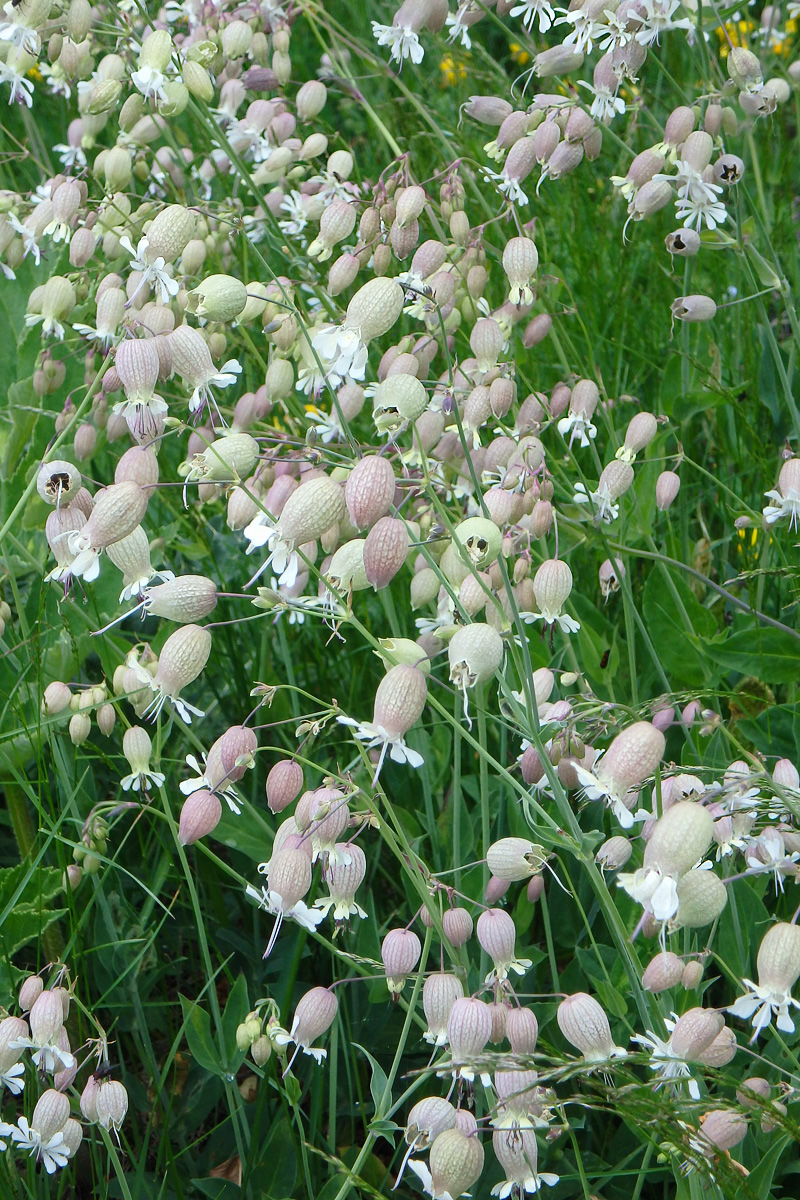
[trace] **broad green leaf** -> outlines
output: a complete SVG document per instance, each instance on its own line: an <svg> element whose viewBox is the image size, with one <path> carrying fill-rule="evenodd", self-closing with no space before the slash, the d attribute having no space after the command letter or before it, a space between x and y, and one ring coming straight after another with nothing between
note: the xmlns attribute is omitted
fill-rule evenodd
<svg viewBox="0 0 800 1200"><path fill-rule="evenodd" d="M217 1049L211 1035L211 1023L209 1014L194 1001L180 995L180 999L187 1042L190 1051L197 1063L205 1069L215 1074L223 1074L222 1067Z"/></svg>
<svg viewBox="0 0 800 1200"><path fill-rule="evenodd" d="M780 630L771 628L755 628L734 633L723 642L715 642L709 653L718 665L746 676L753 676L768 683L789 683L797 680L800 657L800 640Z"/></svg>
<svg viewBox="0 0 800 1200"><path fill-rule="evenodd" d="M357 1043L353 1043L356 1049L360 1050L368 1060L372 1070L370 1084L370 1090L375 1109L376 1116L380 1116L384 1107L384 1096L387 1090L388 1079L383 1069L373 1056L362 1046ZM386 1101L391 1102L391 1092L386 1097Z"/></svg>
<svg viewBox="0 0 800 1200"><path fill-rule="evenodd" d="M236 1029L244 1020L249 1010L247 982L244 975L240 973L230 993L222 1017L222 1030L224 1041L221 1058L227 1070L233 1074L243 1062L246 1052L239 1050L236 1044Z"/></svg>
<svg viewBox="0 0 800 1200"><path fill-rule="evenodd" d="M702 606L686 583L679 575L656 568L651 571L644 588L643 615L648 634L658 654L661 664L671 683L676 686L703 687L709 682L713 668L710 656L703 652L699 640L701 636L709 638L716 630L716 619Z"/></svg>

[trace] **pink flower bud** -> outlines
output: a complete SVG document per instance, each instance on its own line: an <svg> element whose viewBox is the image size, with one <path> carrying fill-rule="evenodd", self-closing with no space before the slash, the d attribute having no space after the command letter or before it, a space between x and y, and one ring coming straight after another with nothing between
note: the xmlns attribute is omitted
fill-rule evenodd
<svg viewBox="0 0 800 1200"><path fill-rule="evenodd" d="M512 1052L517 1055L531 1055L535 1050L538 1038L538 1021L532 1010L525 1007L512 1007L508 1010L506 1022L506 1034L510 1043Z"/></svg>
<svg viewBox="0 0 800 1200"><path fill-rule="evenodd" d="M123 1083L105 1078L100 1083L96 1094L95 1105L97 1120L101 1127L108 1130L118 1130L125 1118L128 1108L128 1095Z"/></svg>
<svg viewBox="0 0 800 1200"><path fill-rule="evenodd" d="M491 875L487 884L484 896L485 903L489 905L495 904L504 896L508 889L510 882Z"/></svg>
<svg viewBox="0 0 800 1200"><path fill-rule="evenodd" d="M33 975L27 977L23 982L20 988L18 996L18 1003L21 1011L26 1012L30 1010L43 991L43 982L40 976Z"/></svg>
<svg viewBox="0 0 800 1200"><path fill-rule="evenodd" d="M669 508L677 497L680 487L680 478L674 471L664 471L659 476L656 483L656 504L659 511L664 511Z"/></svg>
<svg viewBox="0 0 800 1200"><path fill-rule="evenodd" d="M677 879L691 869L704 855L713 838L713 820L707 809L691 801L679 801L671 806L658 821L645 849L643 866L657 868L665 875L669 875Z"/></svg>
<svg viewBox="0 0 800 1200"><path fill-rule="evenodd" d="M708 1143L710 1149L717 1151L728 1151L742 1142L746 1135L748 1127L746 1118L740 1113L733 1110L720 1110L707 1111L701 1119L701 1139Z"/></svg>
<svg viewBox="0 0 800 1200"><path fill-rule="evenodd" d="M33 1004L29 1016L32 1039L39 1045L44 1045L55 1039L64 1022L63 1008L60 996L55 990L43 990Z"/></svg>
<svg viewBox="0 0 800 1200"><path fill-rule="evenodd" d="M547 855L541 846L523 838L504 838L492 844L487 853L487 864L493 876L513 882L527 879L540 871Z"/></svg>
<svg viewBox="0 0 800 1200"><path fill-rule="evenodd" d="M182 805L179 822L179 840L183 846L192 845L213 831L221 819L222 813L221 803L216 794L205 789L200 789L189 795Z"/></svg>
<svg viewBox="0 0 800 1200"><path fill-rule="evenodd" d="M379 519L370 530L364 544L363 557L364 569L367 580L376 591L385 587L403 566L408 556L409 546L408 534L404 521L386 516Z"/></svg>
<svg viewBox="0 0 800 1200"><path fill-rule="evenodd" d="M611 1035L608 1017L595 998L585 993L579 992L562 1001L557 1010L557 1019L560 1030L568 1042L582 1053L583 1057L590 1062L598 1062L622 1055L625 1052L614 1046Z"/></svg>
<svg viewBox="0 0 800 1200"><path fill-rule="evenodd" d="M381 947L381 955L390 992L396 997L403 988L407 978L413 971L420 957L422 947L419 938L412 930L397 929L389 931L384 938Z"/></svg>
<svg viewBox="0 0 800 1200"><path fill-rule="evenodd" d="M286 759L277 763L271 768L266 780L266 791L268 807L273 814L278 814L294 801L300 793L303 787L303 770L299 763L292 759Z"/></svg>
<svg viewBox="0 0 800 1200"><path fill-rule="evenodd" d="M451 1051L453 1062L461 1066L461 1074L468 1079L474 1077L470 1065L482 1053L490 1037L492 1030L492 1020L488 1005L479 999L465 997L456 1000L451 1008L447 1023L447 1036Z"/></svg>
<svg viewBox="0 0 800 1200"><path fill-rule="evenodd" d="M540 899L544 891L544 879L541 874L530 879L526 889L526 896L529 903L534 904Z"/></svg>
<svg viewBox="0 0 800 1200"><path fill-rule="evenodd" d="M274 853L270 861L269 871L267 876L269 891L277 894L280 898L280 907L283 912L290 912L309 890L312 880L312 869L309 855L302 850L287 848Z"/></svg>
<svg viewBox="0 0 800 1200"><path fill-rule="evenodd" d="M417 721L424 710L427 698L427 683L425 675L419 668L402 663L390 668L379 685L375 696L373 721L385 730L391 738L402 737Z"/></svg>
<svg viewBox="0 0 800 1200"><path fill-rule="evenodd" d="M432 974L427 978L423 987L423 1007L428 1025L428 1030L424 1035L425 1040L437 1046L444 1046L447 1041L447 1022L454 1003L464 995L463 986L459 978L453 974L441 972Z"/></svg>
<svg viewBox="0 0 800 1200"><path fill-rule="evenodd" d="M484 1163L483 1146L476 1135L468 1136L456 1128L443 1131L433 1142L430 1153L430 1169L432 1177L433 1195L438 1196L446 1193L454 1200L470 1189L480 1176Z"/></svg>
<svg viewBox="0 0 800 1200"><path fill-rule="evenodd" d="M42 701L42 713L47 716L58 714L68 708L72 695L68 686L60 681L54 681L45 688Z"/></svg>
<svg viewBox="0 0 800 1200"><path fill-rule="evenodd" d="M642 985L646 990L656 994L676 986L681 978L683 970L683 961L676 955L670 952L663 952L656 955L649 963L642 977Z"/></svg>
<svg viewBox="0 0 800 1200"><path fill-rule="evenodd" d="M293 1041L307 1053L311 1052L311 1044L332 1026L338 1011L338 999L332 990L316 986L306 993L297 1004L290 1033ZM317 1050L318 1060L325 1055L325 1051Z"/></svg>
<svg viewBox="0 0 800 1200"><path fill-rule="evenodd" d="M442 924L445 937L454 947L458 947L466 943L473 934L473 920L467 909L457 907L445 910L442 917Z"/></svg>
<svg viewBox="0 0 800 1200"><path fill-rule="evenodd" d="M68 1097L54 1089L47 1089L40 1097L34 1109L30 1122L31 1128L39 1134L41 1141L45 1145L62 1130L70 1115L70 1103Z"/></svg>
<svg viewBox="0 0 800 1200"><path fill-rule="evenodd" d="M696 959L685 964L682 974L681 983L685 990L694 990L698 987L703 975L703 966L701 962Z"/></svg>
<svg viewBox="0 0 800 1200"><path fill-rule="evenodd" d="M409 1112L405 1132L405 1139L407 1144L419 1150L425 1149L445 1130L454 1128L456 1121L456 1111L449 1101L441 1097L426 1097L415 1104Z"/></svg>
<svg viewBox="0 0 800 1200"><path fill-rule="evenodd" d="M499 126L513 111L512 105L506 100L498 97L490 96L476 96L470 96L469 101L463 105L463 110L466 115L483 124L490 126Z"/></svg>
<svg viewBox="0 0 800 1200"><path fill-rule="evenodd" d="M714 1011L697 1007L689 1010L678 1019L670 1039L671 1047L677 1056L687 1062L697 1061L702 1052L707 1049L720 1033L724 1025L723 1015Z"/></svg>

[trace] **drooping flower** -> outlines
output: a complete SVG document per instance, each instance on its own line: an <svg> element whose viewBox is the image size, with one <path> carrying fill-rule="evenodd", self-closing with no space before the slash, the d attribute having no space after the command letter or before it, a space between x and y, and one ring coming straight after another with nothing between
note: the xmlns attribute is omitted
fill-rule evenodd
<svg viewBox="0 0 800 1200"><path fill-rule="evenodd" d="M752 1017L754 1032L751 1041L756 1039L775 1016L777 1028L787 1034L794 1033L795 1024L790 1011L791 1007L800 1008L800 1002L792 997L791 990L800 973L800 927L782 922L771 927L762 939L757 958L758 983L743 978L743 983L749 990L727 1009L732 1015L746 1019Z"/></svg>

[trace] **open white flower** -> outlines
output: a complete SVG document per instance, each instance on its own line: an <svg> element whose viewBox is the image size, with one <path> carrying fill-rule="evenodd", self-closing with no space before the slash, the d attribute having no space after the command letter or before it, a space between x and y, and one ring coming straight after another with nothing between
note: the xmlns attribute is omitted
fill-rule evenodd
<svg viewBox="0 0 800 1200"><path fill-rule="evenodd" d="M590 504L595 508L595 520L602 523L610 523L617 519L619 512L619 504L615 503L607 484L605 483L594 492L588 492L583 483L579 482L574 485L573 503Z"/></svg>
<svg viewBox="0 0 800 1200"><path fill-rule="evenodd" d="M410 58L413 64L417 65L422 62L424 55L424 50L420 43L418 34L410 26L390 25L385 25L373 20L371 23L374 36L379 46L390 47L390 59L399 63L401 67L406 58Z"/></svg>
<svg viewBox="0 0 800 1200"><path fill-rule="evenodd" d="M142 288L152 284L159 290L161 304L167 304L178 293L180 285L170 274L164 256L159 256L151 261L147 254L149 243L147 237L142 237L135 249L128 235L124 235L119 240L121 246L130 256L130 270L140 273L141 277L133 294L129 299L130 304Z"/></svg>
<svg viewBox="0 0 800 1200"><path fill-rule="evenodd" d="M246 888L246 894L257 902L260 908L282 920L292 919L308 931L313 932L324 918L324 914L308 907L303 900L297 901L290 909L286 910L282 907L282 898L279 893L269 890L267 886L257 888L248 884Z"/></svg>
<svg viewBox="0 0 800 1200"><path fill-rule="evenodd" d="M387 750L392 761L401 764L406 763L414 768L418 768L424 764L424 756L407 746L403 736L394 736L379 724L372 722L360 722L347 716L338 716L337 723L353 728L358 739L366 744L368 750L380 748L380 755L373 779L373 785L377 781Z"/></svg>
<svg viewBox="0 0 800 1200"><path fill-rule="evenodd" d="M765 506L763 510L763 515L767 524L771 525L788 517L790 530L796 531L800 522L800 494L794 488L788 487L785 494L776 489L765 492L765 496L775 502L771 505Z"/></svg>
<svg viewBox="0 0 800 1200"><path fill-rule="evenodd" d="M64 1132L59 1132L44 1141L39 1131L29 1125L26 1117L20 1117L16 1126L10 1130L12 1140L19 1149L26 1149L44 1166L47 1173L52 1174L59 1168L64 1167L69 1160L69 1149L64 1143Z"/></svg>
<svg viewBox="0 0 800 1200"><path fill-rule="evenodd" d="M545 33L550 29L555 18L555 11L547 0L524 0L511 9L509 15L513 17L521 16L523 26L530 34L535 19L538 18L538 28L540 33Z"/></svg>
<svg viewBox="0 0 800 1200"><path fill-rule="evenodd" d="M571 449L573 441L577 438L581 447L586 449L590 444L590 440L595 440L597 429L583 411L570 411L570 412L559 420L557 424L558 431L565 437L569 434L569 445Z"/></svg>
<svg viewBox="0 0 800 1200"><path fill-rule="evenodd" d="M761 986L745 978L741 981L748 989L747 993L737 999L727 1011L736 1017L747 1019L751 1017L754 1031L752 1041L771 1023L772 1017L776 1017L777 1028L783 1032L789 1034L795 1032L795 1024L790 1011L791 1006L800 1009L800 1001L794 999L789 992L781 991L769 986Z"/></svg>

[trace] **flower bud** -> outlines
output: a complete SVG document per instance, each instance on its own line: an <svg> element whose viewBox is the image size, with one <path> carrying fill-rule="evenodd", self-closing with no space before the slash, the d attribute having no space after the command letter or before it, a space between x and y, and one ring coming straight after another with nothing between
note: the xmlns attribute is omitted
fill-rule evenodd
<svg viewBox="0 0 800 1200"><path fill-rule="evenodd" d="M523 838L504 838L492 844L487 853L487 864L491 873L497 877L512 882L524 880L538 873L542 868L546 855L541 846Z"/></svg>
<svg viewBox="0 0 800 1200"><path fill-rule="evenodd" d="M375 696L373 720L393 738L403 737L422 715L427 699L427 684L425 676L419 668L405 664L399 664L390 668L380 683Z"/></svg>
<svg viewBox="0 0 800 1200"><path fill-rule="evenodd" d="M69 687L61 681L55 681L48 685L44 692L41 705L43 715L56 715L70 706L71 694Z"/></svg>
<svg viewBox="0 0 800 1200"><path fill-rule="evenodd" d="M469 997L456 999L450 1011L447 1022L447 1039L450 1045L453 1062L468 1067L464 1077L471 1078L469 1064L482 1053L492 1032L492 1020L488 1005L481 1000Z"/></svg>
<svg viewBox="0 0 800 1200"><path fill-rule="evenodd" d="M759 60L750 50L740 46L732 46L726 59L726 63L729 77L740 91L755 91L759 89L764 81Z"/></svg>
<svg viewBox="0 0 800 1200"><path fill-rule="evenodd" d="M663 873L678 878L683 875L701 860L713 838L713 819L706 808L691 801L679 801L670 807L658 821L645 849L644 867L659 867Z"/></svg>
<svg viewBox="0 0 800 1200"><path fill-rule="evenodd" d="M680 478L674 471L662 471L657 479L655 492L656 500L656 505L660 512L669 508L677 497L680 487Z"/></svg>
<svg viewBox="0 0 800 1200"><path fill-rule="evenodd" d="M44 1091L37 1102L32 1115L30 1123L31 1128L39 1134L41 1142L45 1145L61 1131L69 1118L70 1110L69 1098L61 1092L54 1089Z"/></svg>
<svg viewBox="0 0 800 1200"><path fill-rule="evenodd" d="M312 1052L311 1044L332 1026L338 1011L338 1000L334 992L327 988L315 987L302 996L296 1007L291 1029L291 1039L307 1053ZM318 1062L327 1052L315 1048Z"/></svg>
<svg viewBox="0 0 800 1200"><path fill-rule="evenodd" d="M508 1009L506 1020L506 1034L511 1046L512 1053L516 1055L529 1055L534 1053L538 1038L538 1022L535 1015L531 1009L523 1007L512 1007Z"/></svg>
<svg viewBox="0 0 800 1200"><path fill-rule="evenodd" d="M404 987L407 978L413 971L420 957L422 947L419 938L412 930L397 929L389 931L383 940L381 947L381 955L387 978L387 985L395 998Z"/></svg>
<svg viewBox="0 0 800 1200"><path fill-rule="evenodd" d="M376 591L385 587L403 566L408 556L409 548L409 539L406 525L401 519L385 516L376 521L370 530L364 543L363 556L363 563L365 575L368 582Z"/></svg>
<svg viewBox="0 0 800 1200"><path fill-rule="evenodd" d="M700 869L689 871L678 880L677 888L678 910L675 919L679 926L687 928L701 928L710 924L718 918L726 906L728 895L726 886L713 871Z"/></svg>
<svg viewBox="0 0 800 1200"><path fill-rule="evenodd" d="M757 962L759 985L778 993L789 993L800 975L800 926L783 922L772 925L763 938L758 951Z"/></svg>
<svg viewBox="0 0 800 1200"><path fill-rule="evenodd" d="M655 956L648 965L642 977L642 984L645 990L656 994L676 986L682 976L684 962L676 955L670 952L662 952Z"/></svg>
<svg viewBox="0 0 800 1200"><path fill-rule="evenodd" d="M455 947L459 947L467 942L473 933L473 921L469 912L465 908L456 907L445 910L442 917L442 923L444 935L448 942Z"/></svg>
<svg viewBox="0 0 800 1200"><path fill-rule="evenodd" d="M215 829L222 815L222 805L216 794L204 789L200 789L190 794L182 805L179 822L179 840L183 846L192 845Z"/></svg>
<svg viewBox="0 0 800 1200"><path fill-rule="evenodd" d="M454 1128L456 1121L456 1111L449 1101L441 1097L426 1097L415 1104L409 1112L404 1135L407 1144L418 1150L424 1150L445 1130Z"/></svg>
<svg viewBox="0 0 800 1200"><path fill-rule="evenodd" d="M386 458L370 455L359 460L347 479L344 490L347 509L353 524L359 530L369 528L389 511L394 498L395 486L395 477L391 464Z"/></svg>
<svg viewBox="0 0 800 1200"><path fill-rule="evenodd" d="M215 609L217 602L217 588L213 581L204 576L194 575L179 576L163 584L148 587L146 591L146 610L152 615L159 616L183 624L193 623L207 616Z"/></svg>
<svg viewBox="0 0 800 1200"><path fill-rule="evenodd" d="M59 993L54 990L42 990L31 1006L29 1017L32 1038L38 1045L44 1045L55 1040L64 1022L63 1006Z"/></svg>
<svg viewBox="0 0 800 1200"><path fill-rule="evenodd" d="M37 975L27 976L21 985L18 995L18 1003L21 1011L26 1012L30 1010L35 1002L42 993L44 987L42 979Z"/></svg>
<svg viewBox="0 0 800 1200"><path fill-rule="evenodd" d="M229 322L235 319L243 310L247 301L247 289L245 284L231 276L219 274L209 276L187 295L187 310L198 316L212 321Z"/></svg>
<svg viewBox="0 0 800 1200"><path fill-rule="evenodd" d="M703 1115L701 1119L701 1139L707 1142L714 1150L723 1152L728 1151L742 1142L747 1133L747 1121L743 1115L733 1110L711 1110Z"/></svg>
<svg viewBox="0 0 800 1200"><path fill-rule="evenodd" d="M402 311L405 299L402 288L396 280L381 278L369 281L356 293L349 303L344 324L348 328L360 330L361 340L365 343L388 332L396 322Z"/></svg>
<svg viewBox="0 0 800 1200"><path fill-rule="evenodd" d="M534 57L534 73L540 78L546 78L556 75L568 75L580 68L584 60L584 54L570 46L566 46L562 44L539 53Z"/></svg>
<svg viewBox="0 0 800 1200"><path fill-rule="evenodd" d="M82 486L82 477L80 471L70 463L63 460L54 460L42 466L37 477L37 491L40 497L47 503L54 506L66 505L76 497Z"/></svg>
<svg viewBox="0 0 800 1200"><path fill-rule="evenodd" d="M484 1148L477 1136L467 1136L456 1127L440 1133L431 1146L430 1161L433 1195L437 1196L446 1193L454 1200L470 1189L480 1176L484 1165Z"/></svg>
<svg viewBox="0 0 800 1200"><path fill-rule="evenodd" d="M117 1081L106 1079L101 1081L97 1090L95 1101L96 1114L99 1125L106 1130L118 1130L125 1118L128 1108L128 1094L123 1084Z"/></svg>
<svg viewBox="0 0 800 1200"><path fill-rule="evenodd" d="M761 1108L757 1100L769 1101L771 1090L769 1082L762 1077L751 1077L741 1082L736 1092L736 1101L746 1109Z"/></svg>
<svg viewBox="0 0 800 1200"><path fill-rule="evenodd" d="M615 1047L612 1040L608 1018L598 1002L591 995L580 992L570 996L559 1005L557 1012L557 1019L560 1030L568 1042L582 1053L587 1062L600 1062L625 1053L619 1047Z"/></svg>
<svg viewBox="0 0 800 1200"><path fill-rule="evenodd" d="M713 299L704 295L697 294L678 298L672 303L671 310L674 318L689 322L698 322L710 320L716 315L717 306Z"/></svg>
<svg viewBox="0 0 800 1200"><path fill-rule="evenodd" d="M698 1060L700 1055L711 1045L724 1027L724 1019L722 1015L712 1010L697 1007L689 1010L678 1019L670 1039L671 1046L677 1057L689 1062Z"/></svg>
<svg viewBox="0 0 800 1200"><path fill-rule="evenodd" d="M441 972L432 974L427 978L423 987L423 1007L428 1025L428 1030L424 1039L438 1047L447 1044L447 1024L449 1015L456 1000L463 998L464 993L462 984L458 977L449 973Z"/></svg>
<svg viewBox="0 0 800 1200"><path fill-rule="evenodd" d="M466 689L476 686L490 679L501 665L503 656L503 644L500 636L494 628L486 624L473 623L458 630L448 644L448 655L451 681L466 694Z"/></svg>
<svg viewBox="0 0 800 1200"><path fill-rule="evenodd" d="M503 122L513 111L512 105L506 100L499 97L473 95L463 107L463 113L482 124L489 126L500 126Z"/></svg>
<svg viewBox="0 0 800 1200"><path fill-rule="evenodd" d="M196 214L183 205L175 204L168 206L158 213L147 230L148 257L163 257L166 263L175 262L195 233L196 225Z"/></svg>
<svg viewBox="0 0 800 1200"><path fill-rule="evenodd" d="M268 807L273 814L278 814L291 804L301 792L303 787L303 770L300 764L292 759L286 759L277 763L271 768L266 780L266 791Z"/></svg>

